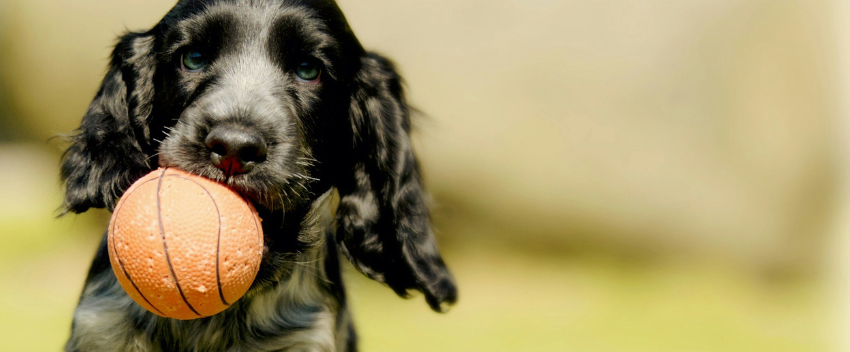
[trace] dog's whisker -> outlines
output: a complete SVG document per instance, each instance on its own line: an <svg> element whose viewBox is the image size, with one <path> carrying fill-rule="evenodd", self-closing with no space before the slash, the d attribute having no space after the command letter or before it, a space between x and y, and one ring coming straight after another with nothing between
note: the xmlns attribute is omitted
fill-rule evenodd
<svg viewBox="0 0 850 352"><path fill-rule="evenodd" d="M311 157L300 157L295 163L299 165L306 166L312 166L319 161Z"/></svg>
<svg viewBox="0 0 850 352"><path fill-rule="evenodd" d="M319 258L310 261L302 262L293 260L286 262L296 266L300 266L309 269L315 269L316 265L315 264L320 262L324 260L324 258ZM317 274L317 270L302 270L302 272L306 272L311 276L316 279L324 282L328 284L332 284L332 282L318 273ZM294 266L292 269L288 269L288 275L291 275L294 271Z"/></svg>
<svg viewBox="0 0 850 352"><path fill-rule="evenodd" d="M285 206L286 204L282 195L281 194L277 194L280 199L281 209L282 217L285 216L286 212L286 208Z"/></svg>
<svg viewBox="0 0 850 352"><path fill-rule="evenodd" d="M317 258L317 259L306 261L288 261L291 263L301 265L311 265L319 262L323 260L323 258Z"/></svg>
<svg viewBox="0 0 850 352"><path fill-rule="evenodd" d="M159 156L161 154L158 152L153 154L152 154L145 159L145 163L147 163L154 158Z"/></svg>
<svg viewBox="0 0 850 352"><path fill-rule="evenodd" d="M319 181L319 179L317 178L312 177L304 175L300 173L294 173L293 175L298 178L313 181Z"/></svg>

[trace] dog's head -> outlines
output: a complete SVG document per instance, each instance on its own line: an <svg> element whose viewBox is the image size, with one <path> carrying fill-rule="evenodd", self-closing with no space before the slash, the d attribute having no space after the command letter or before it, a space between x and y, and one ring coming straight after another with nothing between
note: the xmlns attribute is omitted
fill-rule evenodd
<svg viewBox="0 0 850 352"><path fill-rule="evenodd" d="M387 284L402 296L410 289L421 290L434 310L457 299L455 285L434 245L425 194L409 138L410 120L399 77L389 60L363 50L336 4L329 0L190 0L179 2L151 31L126 33L115 47L108 73L64 156L61 175L67 186L64 209L78 214L92 208L112 208L130 183L159 166L175 167L228 184L253 201L269 224L282 223L265 217L304 213L314 199L335 187L341 200L336 215L336 237L341 250L363 274ZM294 237L298 234L270 232L269 236ZM298 250L275 246L274 251Z"/></svg>

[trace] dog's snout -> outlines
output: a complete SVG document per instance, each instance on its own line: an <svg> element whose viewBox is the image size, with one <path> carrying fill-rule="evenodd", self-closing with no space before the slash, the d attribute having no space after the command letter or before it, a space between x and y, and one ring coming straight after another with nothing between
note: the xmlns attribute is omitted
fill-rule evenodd
<svg viewBox="0 0 850 352"><path fill-rule="evenodd" d="M224 172L226 176L231 176L250 172L257 164L265 161L267 154L267 146L263 138L256 131L240 126L224 125L213 128L205 139L205 143L210 153L210 157L213 164Z"/></svg>

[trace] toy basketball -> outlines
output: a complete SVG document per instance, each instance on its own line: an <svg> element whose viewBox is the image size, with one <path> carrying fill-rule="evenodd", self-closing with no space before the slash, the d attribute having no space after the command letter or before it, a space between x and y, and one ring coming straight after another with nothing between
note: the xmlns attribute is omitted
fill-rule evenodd
<svg viewBox="0 0 850 352"><path fill-rule="evenodd" d="M113 270L122 287L139 305L160 316L184 320L206 317L222 312L246 293L257 274L262 257L263 243L261 220L251 203L226 186L205 178L167 167L153 171L133 184L120 199L111 218L108 234L108 251Z"/></svg>

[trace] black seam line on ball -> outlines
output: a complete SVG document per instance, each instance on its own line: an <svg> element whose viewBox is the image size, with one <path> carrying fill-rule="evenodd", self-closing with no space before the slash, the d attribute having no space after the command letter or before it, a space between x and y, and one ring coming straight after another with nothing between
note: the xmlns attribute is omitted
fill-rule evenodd
<svg viewBox="0 0 850 352"><path fill-rule="evenodd" d="M202 315L196 311L192 305L188 301L181 287L177 278L171 262L166 241L161 212L161 195L160 193L163 180L168 168L165 168L160 175L157 190L157 212L160 230L166 258L166 260L174 282L184 302L193 313L201 317Z"/></svg>
<svg viewBox="0 0 850 352"><path fill-rule="evenodd" d="M190 182L194 183L203 189L208 195L212 201L216 209L218 222L219 222L218 231L217 245L216 252L216 275L217 285L219 293L220 298L222 302L225 306L230 306L230 303L227 302L223 294L220 276L220 259L221 231L222 227L221 216L220 210L215 199L209 191L202 185L194 180L182 176L176 175L172 175L174 176Z"/></svg>
<svg viewBox="0 0 850 352"><path fill-rule="evenodd" d="M261 235L260 227L257 221L257 217L255 215L252 220L253 220L258 236L259 242L260 254L262 257L264 244L262 233ZM242 195L237 192L237 194L245 203L249 211L249 213L254 213L254 211L250 205L249 201L242 196Z"/></svg>
<svg viewBox="0 0 850 352"><path fill-rule="evenodd" d="M130 282L135 289L148 305L150 305L160 316L165 316L165 314L148 300L144 294L141 291L127 271L121 259L119 254L118 249L115 243L115 237L116 235L115 230L117 224L113 221L111 232L113 236L112 245L113 251L115 255L121 269L126 277ZM130 192L125 195L126 196L132 193L137 189L143 185L152 182L156 180L152 179L145 182L139 185ZM125 202L121 202L115 210L115 214L116 220L119 213Z"/></svg>

